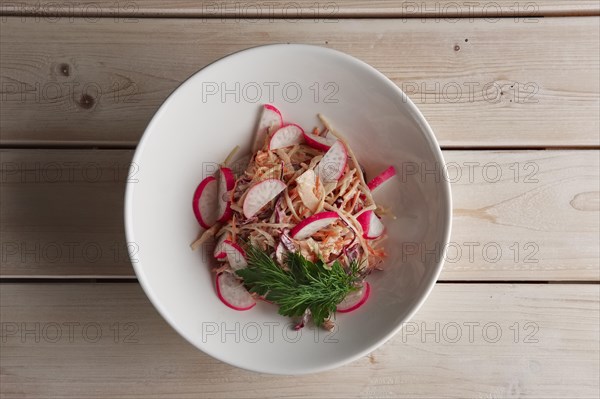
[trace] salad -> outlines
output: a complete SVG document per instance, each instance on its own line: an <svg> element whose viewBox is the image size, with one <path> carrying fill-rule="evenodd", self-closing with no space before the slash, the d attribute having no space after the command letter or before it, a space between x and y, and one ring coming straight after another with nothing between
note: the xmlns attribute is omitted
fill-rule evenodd
<svg viewBox="0 0 600 399"><path fill-rule="evenodd" d="M238 311L250 310L259 299L279 305L279 314L297 318L296 328L301 328L311 320L318 325L331 330L335 313L355 310L366 302L370 293L370 284L364 280L374 269L379 269L386 255L382 244L385 239L385 229L381 218L388 212L374 201L373 195L377 188L397 173L391 166L368 183L354 153L344 138L334 130L325 118L319 115L323 128L315 128L309 133L297 124L284 122L280 111L272 105L264 105L255 135L251 156L232 162L238 151L237 146L220 166L216 174L203 179L193 195L193 210L198 221L205 230L192 245L192 250L213 239L217 294L224 304Z"/></svg>

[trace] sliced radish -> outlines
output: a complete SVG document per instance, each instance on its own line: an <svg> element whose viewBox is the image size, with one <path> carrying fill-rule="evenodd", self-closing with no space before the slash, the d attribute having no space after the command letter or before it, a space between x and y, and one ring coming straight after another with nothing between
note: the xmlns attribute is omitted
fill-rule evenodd
<svg viewBox="0 0 600 399"><path fill-rule="evenodd" d="M345 313L350 312L359 308L366 302L370 295L370 284L366 281L359 290L352 292L348 295L344 299L337 307L337 311L341 313Z"/></svg>
<svg viewBox="0 0 600 399"><path fill-rule="evenodd" d="M339 219L339 215L335 212L331 211L324 211L311 216L305 219L293 228L290 233L291 237L295 239L304 239L309 237L313 234L322 229L333 223Z"/></svg>
<svg viewBox="0 0 600 399"><path fill-rule="evenodd" d="M283 119L280 111L274 106L266 103L263 108L255 135L252 151L254 153L261 149L270 130L273 131L279 129L283 124Z"/></svg>
<svg viewBox="0 0 600 399"><path fill-rule="evenodd" d="M370 190L372 191L396 175L396 171L394 167L395 166L390 166L382 172L377 176L374 178L367 184Z"/></svg>
<svg viewBox="0 0 600 399"><path fill-rule="evenodd" d="M225 250L224 246L224 242L229 239L229 238L228 234L223 234L218 240L213 253L214 257L219 260L225 260L227 257L227 253Z"/></svg>
<svg viewBox="0 0 600 399"><path fill-rule="evenodd" d="M304 142L304 130L299 126L295 124L289 124L284 126L283 126L273 133L269 145L269 149L273 150L290 146Z"/></svg>
<svg viewBox="0 0 600 399"><path fill-rule="evenodd" d="M241 311L248 310L255 306L256 302L254 299L246 289L241 281L236 278L233 274L224 272L217 275L216 280L216 285L217 295L225 305L235 310Z"/></svg>
<svg viewBox="0 0 600 399"><path fill-rule="evenodd" d="M346 166L348 155L347 150L341 141L336 141L326 153L319 163L316 169L317 173L323 182L325 183L337 181L343 174Z"/></svg>
<svg viewBox="0 0 600 399"><path fill-rule="evenodd" d="M266 179L256 184L248 190L243 205L243 212L246 217L250 218L256 214L260 209L268 203L286 188L286 184L282 181L277 179Z"/></svg>
<svg viewBox="0 0 600 399"><path fill-rule="evenodd" d="M363 231L363 237L369 239L373 239L378 237L382 235L385 227L378 217L373 211L369 210L361 214L355 219L361 224Z"/></svg>
<svg viewBox="0 0 600 399"><path fill-rule="evenodd" d="M195 191L192 204L194 213L201 226L208 229L217 222L217 208L218 186L215 177L209 176L201 182Z"/></svg>
<svg viewBox="0 0 600 399"><path fill-rule="evenodd" d="M324 137L309 133L304 133L304 139L308 145L316 149L323 151L328 151L330 148L337 140L333 135L328 135Z"/></svg>
<svg viewBox="0 0 600 399"><path fill-rule="evenodd" d="M220 167L218 175L218 196L217 219L218 222L226 222L232 216L232 211L230 206L231 202L230 198L231 196L231 191L234 186L235 180L233 172L230 168Z"/></svg>
<svg viewBox="0 0 600 399"><path fill-rule="evenodd" d="M233 270L238 270L246 267L247 263L245 255L245 251L236 243L226 239L223 243L223 248L228 260L230 265Z"/></svg>

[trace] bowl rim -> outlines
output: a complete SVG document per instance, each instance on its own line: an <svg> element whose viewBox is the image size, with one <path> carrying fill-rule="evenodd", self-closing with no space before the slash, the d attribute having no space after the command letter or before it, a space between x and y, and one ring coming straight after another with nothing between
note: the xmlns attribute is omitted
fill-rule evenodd
<svg viewBox="0 0 600 399"><path fill-rule="evenodd" d="M439 260L434 264L435 268L432 278L424 286L423 293L401 323L394 327L381 339L356 353L341 360L307 368L303 370L291 373L280 372L276 370L258 367L252 368L234 361L224 360L217 351L196 345L177 325L172 319L159 301L150 284L146 279L139 260L135 259L129 254L131 263L138 281L144 292L154 307L173 329L190 344L204 353L224 363L249 371L268 374L283 375L303 375L321 372L337 368L350 363L367 355L386 343L402 329L405 323L409 321L422 306L431 293L438 279L444 264L452 226L452 199L450 182L442 177L441 182L441 195L445 201L447 218L442 241L444 246ZM421 112L412 101L394 82L373 66L355 57L341 51L317 45L290 43L286 44L273 44L254 46L231 53L217 59L193 73L176 87L166 98L155 113L145 129L136 148L130 165L136 165L141 158L154 126L172 99L183 86L194 77L206 70L212 70L231 57L235 57L266 48L296 48L332 54L343 59L376 75L384 81L400 96L424 135L437 161L445 165L443 154L439 144L429 124ZM133 200L135 188L135 183L127 181L126 185L124 205L124 218L126 242L135 242L132 219Z"/></svg>

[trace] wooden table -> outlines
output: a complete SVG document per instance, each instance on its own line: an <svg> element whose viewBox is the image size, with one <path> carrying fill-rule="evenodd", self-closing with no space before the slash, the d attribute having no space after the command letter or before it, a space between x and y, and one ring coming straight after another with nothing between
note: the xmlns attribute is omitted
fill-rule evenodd
<svg viewBox="0 0 600 399"><path fill-rule="evenodd" d="M598 398L600 367L599 138L600 120L600 6L597 0L538 0L534 2L369 1L315 2L311 0L246 2L187 0L81 0L75 1L1 0L0 224L1 240L1 309L0 397L5 398L166 398L352 398ZM405 90L429 120L444 151L453 186L454 216L452 242L441 280L422 309L393 340L363 359L334 371L300 377L259 375L230 367L199 352L177 335L153 309L136 281L127 256L122 217L124 184L133 151L149 119L168 94L196 70L229 53L255 45L284 42L310 43L341 50L372 64Z"/></svg>

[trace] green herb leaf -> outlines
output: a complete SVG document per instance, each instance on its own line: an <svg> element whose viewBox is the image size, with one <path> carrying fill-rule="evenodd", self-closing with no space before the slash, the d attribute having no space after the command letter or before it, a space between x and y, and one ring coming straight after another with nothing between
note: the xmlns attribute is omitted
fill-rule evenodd
<svg viewBox="0 0 600 399"><path fill-rule="evenodd" d="M289 271L281 267L264 251L248 244L246 251L248 266L235 272L243 278L245 286L252 292L256 293L279 305L279 313L284 316L295 317L302 316L308 308L311 312L315 323L318 327L335 312L337 306L349 293L358 289L358 285L361 281L358 262L352 262L347 270L336 260L329 268L320 260L312 263L299 253L289 253L286 258L285 263Z"/></svg>

